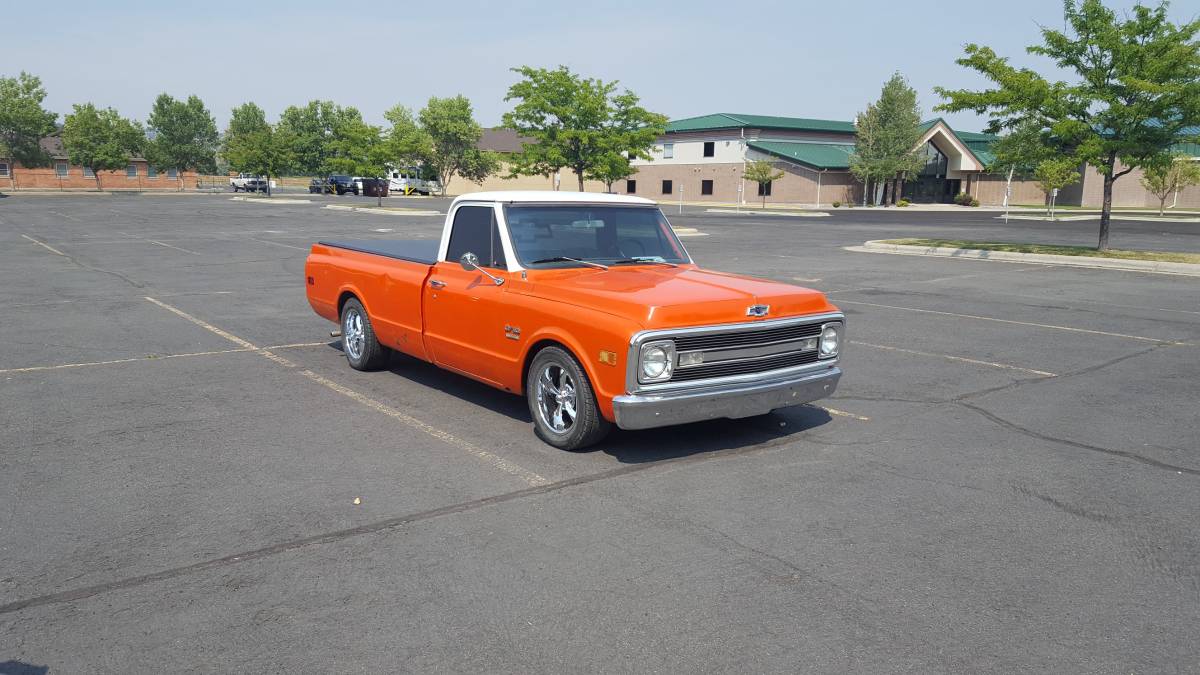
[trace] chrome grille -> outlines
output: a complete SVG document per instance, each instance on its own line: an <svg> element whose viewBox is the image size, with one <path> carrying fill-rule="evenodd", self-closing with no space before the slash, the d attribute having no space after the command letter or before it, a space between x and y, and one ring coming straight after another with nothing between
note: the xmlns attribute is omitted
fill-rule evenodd
<svg viewBox="0 0 1200 675"><path fill-rule="evenodd" d="M790 352L747 361L735 361L716 363L683 369L676 369L670 381L675 382L696 380L717 377L763 372L812 363L819 359L816 351L809 352Z"/></svg>
<svg viewBox="0 0 1200 675"><path fill-rule="evenodd" d="M695 352L703 353L706 363L682 366L677 363L669 382L681 382L767 372L813 363L820 360L816 349L804 350L803 343L811 338L819 338L822 326L828 319L810 323L790 323L786 325L766 325L761 328L752 327L722 332L718 331L679 335L674 340L677 355Z"/></svg>
<svg viewBox="0 0 1200 675"><path fill-rule="evenodd" d="M715 349L744 346L754 346L819 336L822 323L814 323L729 333L716 333L675 337L676 351L689 351Z"/></svg>

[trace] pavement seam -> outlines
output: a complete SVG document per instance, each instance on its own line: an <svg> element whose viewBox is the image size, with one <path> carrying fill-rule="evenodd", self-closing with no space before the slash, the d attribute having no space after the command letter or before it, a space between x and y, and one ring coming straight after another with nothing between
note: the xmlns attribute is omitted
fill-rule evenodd
<svg viewBox="0 0 1200 675"><path fill-rule="evenodd" d="M1003 369L1007 369L1025 372L1044 377L1058 377L1055 373L995 362L991 362L952 355L940 354L857 341L850 341L850 344L859 345L876 349L945 359L954 361L986 366Z"/></svg>

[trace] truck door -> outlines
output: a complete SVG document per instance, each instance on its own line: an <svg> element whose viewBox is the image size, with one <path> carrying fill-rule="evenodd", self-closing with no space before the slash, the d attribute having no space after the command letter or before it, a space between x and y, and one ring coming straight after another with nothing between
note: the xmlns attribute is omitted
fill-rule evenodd
<svg viewBox="0 0 1200 675"><path fill-rule="evenodd" d="M504 287L477 270L464 270L458 262L463 253L472 252L479 258L479 264L494 276L507 280L509 276L493 206L464 205L455 210L446 256L433 267L426 282L424 307L425 341L436 364L498 386L506 369L511 367L518 351L518 343L506 336L504 309Z"/></svg>

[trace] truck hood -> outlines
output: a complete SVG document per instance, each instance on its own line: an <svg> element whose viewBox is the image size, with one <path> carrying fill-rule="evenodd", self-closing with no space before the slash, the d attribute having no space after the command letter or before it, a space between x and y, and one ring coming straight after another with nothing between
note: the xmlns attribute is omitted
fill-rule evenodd
<svg viewBox="0 0 1200 675"><path fill-rule="evenodd" d="M530 293L549 300L591 307L635 320L647 329L746 322L756 320L746 312L751 305L769 305L769 314L762 319L774 319L836 310L821 292L788 284L739 275L702 270L694 267L640 266L621 266L607 270L589 269L547 270L529 274Z"/></svg>

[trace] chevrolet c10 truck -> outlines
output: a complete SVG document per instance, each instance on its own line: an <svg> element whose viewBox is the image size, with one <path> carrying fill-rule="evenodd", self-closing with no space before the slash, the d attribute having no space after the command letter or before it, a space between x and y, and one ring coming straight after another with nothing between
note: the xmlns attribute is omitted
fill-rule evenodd
<svg viewBox="0 0 1200 675"><path fill-rule="evenodd" d="M308 301L317 314L339 324L343 350L351 368L365 371L385 366L393 349L527 399L537 436L565 451L583 448L602 440L614 424L623 429L643 429L710 419L750 417L830 396L840 379L839 350L844 341L845 317L822 293L788 284L701 269L693 262L655 202L631 196L559 192L470 193L453 200L440 241L352 240L313 244L305 269Z"/></svg>

